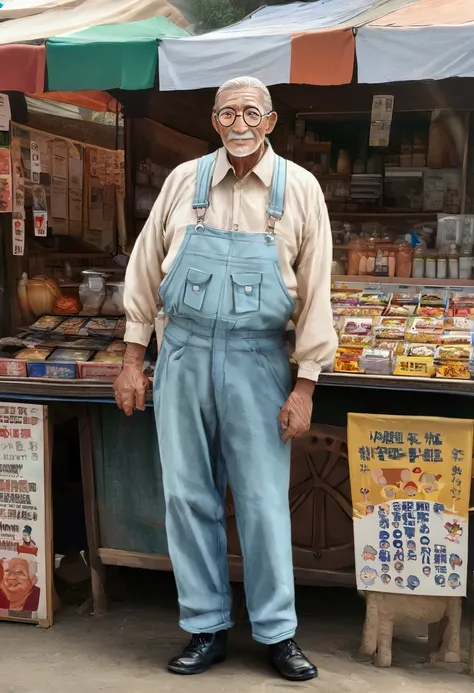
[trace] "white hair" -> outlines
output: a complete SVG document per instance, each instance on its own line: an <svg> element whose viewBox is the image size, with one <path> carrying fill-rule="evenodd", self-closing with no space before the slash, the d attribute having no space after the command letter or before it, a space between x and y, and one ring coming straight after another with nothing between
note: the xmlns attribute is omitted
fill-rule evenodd
<svg viewBox="0 0 474 693"><path fill-rule="evenodd" d="M38 568L38 564L34 556L28 554L20 553L4 561L4 567L6 567L6 564L9 564L11 560L18 559L25 561L28 565L30 579L37 575Z"/></svg>
<svg viewBox="0 0 474 693"><path fill-rule="evenodd" d="M248 76L245 76L234 78L225 82L217 91L215 99L214 110L216 110L219 98L223 92L241 89L255 89L260 90L263 94L263 105L265 112L270 112L273 110L272 99L269 90L261 81L256 78Z"/></svg>

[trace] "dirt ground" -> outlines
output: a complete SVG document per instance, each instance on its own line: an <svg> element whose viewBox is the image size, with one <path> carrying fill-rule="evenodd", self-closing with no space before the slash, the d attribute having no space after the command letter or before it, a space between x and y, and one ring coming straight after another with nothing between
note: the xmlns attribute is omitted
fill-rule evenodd
<svg viewBox="0 0 474 693"><path fill-rule="evenodd" d="M415 624L397 631L394 646L394 668L385 671L354 662L350 655L358 646L363 621L364 603L354 591L310 588L298 588L297 601L300 624L297 640L319 667L320 679L305 684L292 684L275 677L267 665L265 648L251 641L248 623L243 622L231 632L227 662L198 677L179 677L166 673L165 664L170 657L180 651L188 636L176 626L176 597L171 575L131 571L126 573L126 596L123 601L113 603L107 616L99 619L86 615L80 616L72 606L57 613L55 625L47 631L23 624L0 623L0 693L148 693L169 691L173 693L276 693L283 690L313 690L322 693L455 693L472 693L473 681L467 675L425 665L427 646L424 629ZM468 629L463 634L464 657L467 661Z"/></svg>

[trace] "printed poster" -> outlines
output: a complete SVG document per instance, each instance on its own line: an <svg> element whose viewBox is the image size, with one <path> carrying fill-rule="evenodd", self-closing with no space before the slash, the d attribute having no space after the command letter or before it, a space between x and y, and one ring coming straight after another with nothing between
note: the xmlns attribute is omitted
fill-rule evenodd
<svg viewBox="0 0 474 693"><path fill-rule="evenodd" d="M374 147L385 147L389 145L391 125L394 106L394 97L391 95L374 95L373 98L371 118L371 125L369 139L369 146Z"/></svg>
<svg viewBox="0 0 474 693"><path fill-rule="evenodd" d="M466 596L467 583L468 539L468 517L473 445L473 421L443 418L348 414L348 441L353 513L357 589L381 592L427 595Z"/></svg>
<svg viewBox="0 0 474 693"><path fill-rule="evenodd" d="M50 568L50 559L46 530L44 439L44 407L35 404L0 403L0 618L36 622L48 619L47 573Z"/></svg>

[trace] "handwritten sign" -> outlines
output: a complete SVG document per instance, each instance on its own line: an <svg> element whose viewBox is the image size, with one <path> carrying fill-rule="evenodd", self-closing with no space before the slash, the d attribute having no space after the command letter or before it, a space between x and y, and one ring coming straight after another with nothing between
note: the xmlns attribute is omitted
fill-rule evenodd
<svg viewBox="0 0 474 693"><path fill-rule="evenodd" d="M50 625L52 621L51 592L52 549L50 541L49 484L49 460L47 452L47 408L34 404L0 403L0 618Z"/></svg>
<svg viewBox="0 0 474 693"><path fill-rule="evenodd" d="M468 516L473 444L473 421L443 418L348 414L348 440L354 527L356 571L358 589L382 592L462 596L466 595L468 547Z"/></svg>

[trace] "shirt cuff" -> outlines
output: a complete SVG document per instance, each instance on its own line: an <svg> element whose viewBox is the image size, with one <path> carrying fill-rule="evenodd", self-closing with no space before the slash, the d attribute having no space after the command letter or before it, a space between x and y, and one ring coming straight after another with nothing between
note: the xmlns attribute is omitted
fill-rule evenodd
<svg viewBox="0 0 474 693"><path fill-rule="evenodd" d="M297 377L307 379L312 381L317 382L320 374L322 370L321 366L317 363L313 361L306 361L298 364L298 370Z"/></svg>
<svg viewBox="0 0 474 693"><path fill-rule="evenodd" d="M153 326L145 323L141 323L131 322L127 320L126 325L126 329L124 339L125 343L135 343L147 347L150 341L153 330Z"/></svg>

